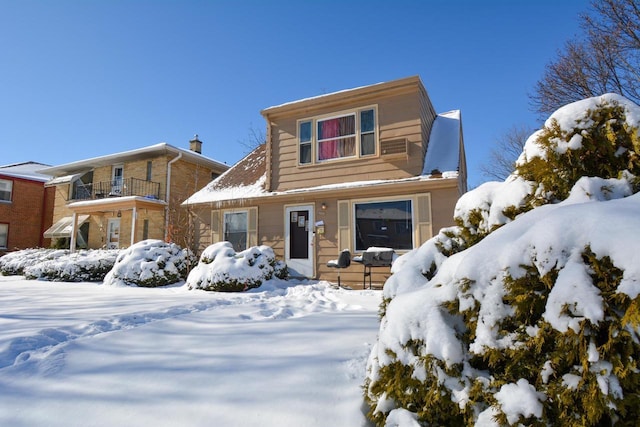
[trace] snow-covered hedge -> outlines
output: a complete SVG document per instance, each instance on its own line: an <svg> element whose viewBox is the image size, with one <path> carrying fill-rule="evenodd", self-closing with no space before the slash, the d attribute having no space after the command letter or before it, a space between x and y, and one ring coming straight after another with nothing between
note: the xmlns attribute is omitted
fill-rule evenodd
<svg viewBox="0 0 640 427"><path fill-rule="evenodd" d="M236 292L258 287L265 281L274 277L282 279L287 278L287 269L285 263L276 260L273 250L267 246L255 246L236 254L230 242L218 242L205 249L200 258L198 265L190 272L186 282L189 289L202 289L212 291L227 291Z"/></svg>
<svg viewBox="0 0 640 427"><path fill-rule="evenodd" d="M462 197L456 207L456 226L443 230L429 242L397 260L384 289L385 303L379 336L368 361L365 397L371 408L369 416L378 425L540 425L585 426L608 425L635 426L640 416L640 295L640 195L639 191L640 161L640 107L619 96L605 95L565 106L552 115L543 128L528 140L514 174L503 183L488 183Z"/></svg>
<svg viewBox="0 0 640 427"><path fill-rule="evenodd" d="M80 250L72 254L67 250L43 250L46 254L41 254L33 253L24 255L24 262L30 264L24 267L23 271L24 277L31 280L35 279L53 281L76 282L84 281L93 282L98 282L103 280L106 274L110 271L114 264L119 250ZM39 262L30 262L29 259L39 259ZM16 253L19 257L22 254Z"/></svg>
<svg viewBox="0 0 640 427"><path fill-rule="evenodd" d="M62 255L68 254L69 250L46 249L35 248L31 249L26 249L8 253L0 257L0 274L8 276L11 275L23 275L26 267L39 263L45 260L57 258Z"/></svg>
<svg viewBox="0 0 640 427"><path fill-rule="evenodd" d="M167 243L161 240L148 239L137 243L128 248L121 251L117 258L113 267L104 279L104 285L152 287L163 286L183 281L186 276L193 259L189 251L181 248L174 243Z"/></svg>

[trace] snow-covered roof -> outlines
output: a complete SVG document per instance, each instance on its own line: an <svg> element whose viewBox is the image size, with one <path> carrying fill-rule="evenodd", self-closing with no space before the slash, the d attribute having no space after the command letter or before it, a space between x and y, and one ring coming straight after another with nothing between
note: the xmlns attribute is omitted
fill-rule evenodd
<svg viewBox="0 0 640 427"><path fill-rule="evenodd" d="M21 163L0 166L0 174L17 178L35 181L44 182L48 181L52 176L38 172L36 172L50 165L48 165L31 161Z"/></svg>
<svg viewBox="0 0 640 427"><path fill-rule="evenodd" d="M397 88L416 85L426 92L418 75L399 79L362 86L333 92L305 98L285 103L267 108L261 111L262 116L266 116L272 113L292 110L299 108L305 108L311 104L318 105L325 105L334 101L341 102L345 99L352 100L360 96L369 96L374 93L383 92Z"/></svg>
<svg viewBox="0 0 640 427"><path fill-rule="evenodd" d="M59 238L70 237L73 229L73 216L68 216L62 218L55 223L48 229L43 233L45 238ZM79 215L77 219L77 227L79 227L89 219L89 215Z"/></svg>
<svg viewBox="0 0 640 427"><path fill-rule="evenodd" d="M266 145L262 144L217 178L183 202L184 205L189 205L237 199L244 199L264 196L270 194L265 190L266 176L266 156L265 152Z"/></svg>
<svg viewBox="0 0 640 427"><path fill-rule="evenodd" d="M429 175L437 171L448 176L457 176L460 166L460 145L462 128L460 110L454 110L449 112L438 114L433 124L430 136L424 163L422 175Z"/></svg>
<svg viewBox="0 0 640 427"><path fill-rule="evenodd" d="M442 179L453 178L453 176L444 176L436 178L426 175L407 178L384 180L372 180L347 182L292 189L284 191L274 191L270 192L265 190L264 185L266 181L266 172L254 182L250 184L224 188L217 188L213 185L217 180L213 182L187 199L182 205L193 205L207 203L214 203L228 201L238 199L244 199L277 196L291 195L326 191L364 188L422 181L434 181L438 179Z"/></svg>
<svg viewBox="0 0 640 427"><path fill-rule="evenodd" d="M110 203L137 202L143 202L151 204L164 205L168 204L162 200L154 199L142 196L123 196L123 197L92 199L84 200L71 203L67 205L70 208L75 208L93 206L98 206Z"/></svg>
<svg viewBox="0 0 640 427"><path fill-rule="evenodd" d="M168 153L177 154L181 154L184 158L195 162L199 164L204 164L214 168L227 170L228 166L213 159L207 157L188 149L179 148L163 142L133 150L131 150L87 159L46 168L41 168L40 173L56 176L67 175L77 173L88 168L113 164L115 162L121 162L147 158L150 156Z"/></svg>
<svg viewBox="0 0 640 427"><path fill-rule="evenodd" d="M82 171L78 173L61 176L56 177L50 180L45 183L45 186L53 186L57 185L70 183L74 181L78 178L82 176L87 171Z"/></svg>

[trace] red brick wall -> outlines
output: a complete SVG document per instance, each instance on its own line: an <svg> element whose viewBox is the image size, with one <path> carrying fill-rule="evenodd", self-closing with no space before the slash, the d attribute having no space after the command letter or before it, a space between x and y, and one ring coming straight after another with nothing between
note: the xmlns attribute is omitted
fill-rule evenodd
<svg viewBox="0 0 640 427"><path fill-rule="evenodd" d="M42 237L43 232L51 225L53 210L54 188L44 188L44 182L33 181L12 177L0 175L0 179L13 180L12 202L0 202L0 223L9 223L7 247L8 251L36 247L48 247L51 241Z"/></svg>

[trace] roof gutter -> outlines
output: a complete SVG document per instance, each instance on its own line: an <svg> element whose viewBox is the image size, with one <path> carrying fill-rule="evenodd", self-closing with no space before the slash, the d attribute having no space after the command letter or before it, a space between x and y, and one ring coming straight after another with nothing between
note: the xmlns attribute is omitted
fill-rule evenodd
<svg viewBox="0 0 640 427"><path fill-rule="evenodd" d="M166 191L166 195L165 199L167 203L165 210L165 220L164 235L164 239L166 242L168 238L169 216L170 196L171 180L171 176L172 164L176 162L182 158L182 152L179 152L175 158L168 162L167 167L167 178Z"/></svg>

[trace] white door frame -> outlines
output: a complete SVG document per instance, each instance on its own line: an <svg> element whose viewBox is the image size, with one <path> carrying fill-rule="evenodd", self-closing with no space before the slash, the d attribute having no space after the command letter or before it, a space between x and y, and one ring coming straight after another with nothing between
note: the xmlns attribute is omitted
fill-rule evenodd
<svg viewBox="0 0 640 427"><path fill-rule="evenodd" d="M107 249L119 249L120 233L120 218L109 218L108 221L107 228L106 245ZM117 228L118 232L116 236L117 240L112 241L112 224L117 224Z"/></svg>
<svg viewBox="0 0 640 427"><path fill-rule="evenodd" d="M285 206L285 213L284 217L285 227L285 261L291 275L295 277L304 277L311 278L315 277L315 240L314 204L305 204L303 205L289 205ZM290 219L292 211L308 210L309 214L307 228L309 249L308 254L308 258L304 259L290 259L290 232L292 224Z"/></svg>
<svg viewBox="0 0 640 427"><path fill-rule="evenodd" d="M123 186L124 172L124 164L117 164L112 166L112 170L111 187L110 191L111 195L123 195ZM117 175L116 171L120 171L120 175Z"/></svg>

